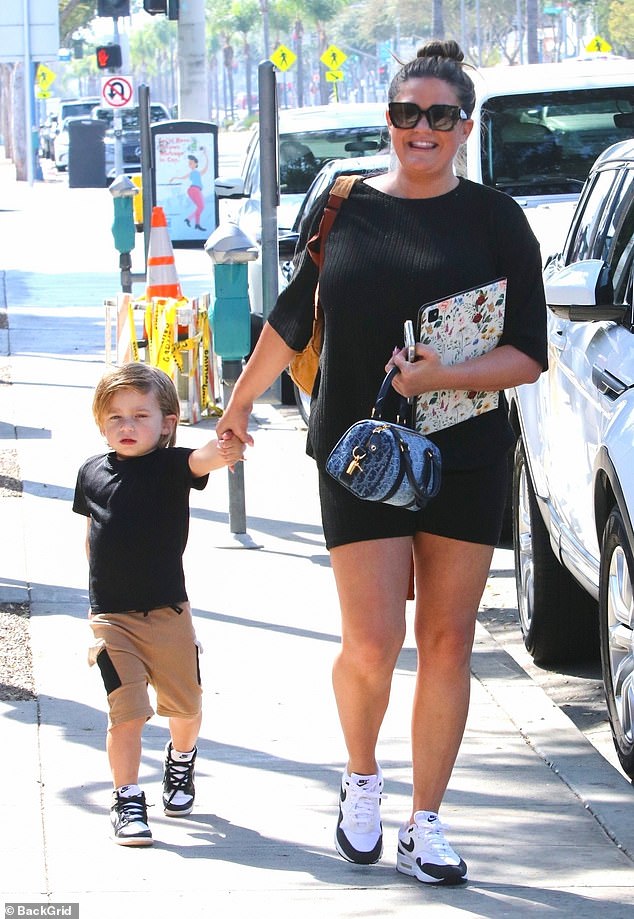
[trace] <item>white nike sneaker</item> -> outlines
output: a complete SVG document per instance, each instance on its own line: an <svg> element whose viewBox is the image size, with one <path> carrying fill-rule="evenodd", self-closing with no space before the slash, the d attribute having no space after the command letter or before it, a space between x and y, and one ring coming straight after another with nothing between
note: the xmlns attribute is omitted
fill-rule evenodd
<svg viewBox="0 0 634 919"><path fill-rule="evenodd" d="M335 837L335 845L339 854L348 861L366 865L372 864L379 860L382 854L383 844L380 814L380 805L383 787L383 778L380 768L377 775L364 776L345 772L342 778L339 806L339 817Z"/></svg>
<svg viewBox="0 0 634 919"><path fill-rule="evenodd" d="M422 883L442 885L456 885L464 883L467 879L467 866L451 847L444 836L444 827L435 812L419 811L414 814L414 821L411 825L402 827L399 832L396 870L414 877Z"/></svg>

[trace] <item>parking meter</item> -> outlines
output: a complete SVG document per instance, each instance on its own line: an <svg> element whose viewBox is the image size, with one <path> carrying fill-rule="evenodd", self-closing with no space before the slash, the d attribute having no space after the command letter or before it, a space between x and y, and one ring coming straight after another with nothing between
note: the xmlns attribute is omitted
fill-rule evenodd
<svg viewBox="0 0 634 919"><path fill-rule="evenodd" d="M114 208L114 218L112 226L112 231L115 247L120 254L119 261L122 291L129 293L132 289L131 260L130 254L135 244L135 227L133 209L133 197L140 191L127 175L121 175L110 185L110 192L113 198Z"/></svg>
<svg viewBox="0 0 634 919"><path fill-rule="evenodd" d="M237 225L229 223L219 225L206 242L205 250L214 263L214 294L209 316L213 337L213 350L222 361L223 406L227 405L233 388L242 370L242 359L250 352L251 344L247 262L257 258L257 250L253 243ZM242 463L238 463L229 475L229 521L231 534L246 534L246 518L244 492L244 472ZM256 544L243 542L244 547L255 547Z"/></svg>
<svg viewBox="0 0 634 919"><path fill-rule="evenodd" d="M250 319L247 262L257 259L257 250L253 243L237 225L232 223L223 223L211 234L205 245L205 250L214 263L214 295L209 316L214 340L214 351L223 360L223 376L235 381L241 369L241 360L251 351ZM227 367L225 372L225 361L229 364L238 363L238 368Z"/></svg>

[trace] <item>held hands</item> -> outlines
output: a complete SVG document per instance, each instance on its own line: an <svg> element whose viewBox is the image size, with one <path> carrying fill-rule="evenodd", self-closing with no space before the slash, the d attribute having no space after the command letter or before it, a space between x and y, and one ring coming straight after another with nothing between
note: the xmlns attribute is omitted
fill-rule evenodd
<svg viewBox="0 0 634 919"><path fill-rule="evenodd" d="M247 446L229 430L218 436L217 443L219 454L225 465L229 466L233 472L236 463L244 460L244 453Z"/></svg>
<svg viewBox="0 0 634 919"><path fill-rule="evenodd" d="M412 362L407 361L407 348L395 348L391 358L385 368L388 373L395 365L401 372L394 378L392 386L401 395L408 398L419 394L437 389L443 388L442 374L443 368L440 356L436 350L429 346L418 343L416 347L416 360Z"/></svg>
<svg viewBox="0 0 634 919"><path fill-rule="evenodd" d="M235 405L230 400L229 405L219 420L216 427L216 431L219 441L226 434L232 435L243 445L253 446L254 443L253 438L248 432L248 424L252 406L242 408Z"/></svg>

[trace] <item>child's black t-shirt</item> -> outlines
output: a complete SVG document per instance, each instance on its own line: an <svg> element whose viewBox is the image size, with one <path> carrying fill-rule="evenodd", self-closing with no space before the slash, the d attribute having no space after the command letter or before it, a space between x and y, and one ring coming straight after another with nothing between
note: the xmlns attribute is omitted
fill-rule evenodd
<svg viewBox="0 0 634 919"><path fill-rule="evenodd" d="M89 458L79 469L73 504L74 512L91 518L89 543L90 557L89 593L92 613L108 613L142 611L187 601L182 560L189 532L189 488L204 489L209 476L193 477L188 462L191 449L174 447L157 449L140 457L121 460L113 452Z"/></svg>

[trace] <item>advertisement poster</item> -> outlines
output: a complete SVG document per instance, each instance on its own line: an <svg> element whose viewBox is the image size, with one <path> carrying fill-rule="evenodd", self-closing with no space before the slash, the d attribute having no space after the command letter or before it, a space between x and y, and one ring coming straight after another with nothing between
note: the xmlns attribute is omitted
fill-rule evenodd
<svg viewBox="0 0 634 919"><path fill-rule="evenodd" d="M195 122L168 122L152 126L154 158L155 203L164 210L172 243L176 245L202 245L217 226L218 207L214 189L214 181L217 175L217 129L215 125Z"/></svg>

